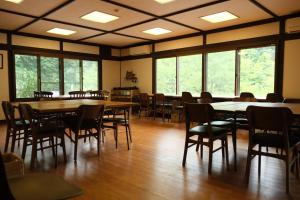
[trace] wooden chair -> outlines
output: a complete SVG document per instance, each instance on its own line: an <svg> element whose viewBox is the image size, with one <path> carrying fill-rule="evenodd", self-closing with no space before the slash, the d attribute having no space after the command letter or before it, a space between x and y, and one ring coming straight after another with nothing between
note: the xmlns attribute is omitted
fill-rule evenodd
<svg viewBox="0 0 300 200"><path fill-rule="evenodd" d="M132 142L132 138L130 124L130 118L129 120L130 114L130 108L128 107L119 107L121 108L117 108L111 109L111 113L109 114L113 117L108 116L103 118L102 123L103 131L104 135L105 133L108 129L113 129L116 149L118 148L118 140L119 130L118 126L122 126L125 127L126 138L127 142L127 149L130 150L130 146L129 141L129 139L131 144Z"/></svg>
<svg viewBox="0 0 300 200"><path fill-rule="evenodd" d="M24 127L22 121L22 120L15 119L15 108L12 104L7 101L3 101L2 103L2 107L5 117L7 127L5 143L4 152L7 152L8 150L9 142L11 138L11 152L14 152L15 144L16 141L18 141L18 145L20 144L20 140L24 139Z"/></svg>
<svg viewBox="0 0 300 200"><path fill-rule="evenodd" d="M41 120L37 113L34 112L30 105L26 104L19 104L19 110L23 124L25 128L24 140L22 154L22 158L25 159L26 151L28 145L32 145L31 159L31 163L30 165L33 169L37 155L37 151L49 148L52 148L53 155L55 158L55 166L57 166L57 146L61 146L63 151L64 159L66 163L66 155L64 135L64 129L63 125L56 120L44 120L46 119ZM43 144L41 143L50 141L48 146L43 146L42 144L40 148L36 147L38 143ZM60 143L57 142L58 137L60 139Z"/></svg>
<svg viewBox="0 0 300 200"><path fill-rule="evenodd" d="M78 140L82 138L92 137L96 138L97 142L97 151L98 155L100 154L100 150L101 130L102 119L104 110L104 105L81 105L77 110L75 115L69 116L68 116L63 119L66 125L70 130L70 134L66 134L71 140L74 144L74 162L77 162L77 156Z"/></svg>
<svg viewBox="0 0 300 200"><path fill-rule="evenodd" d="M252 94L254 93L246 92L241 92L240 95L240 97L234 100L237 100L235 101L250 102L256 102L256 99L254 95Z"/></svg>
<svg viewBox="0 0 300 200"><path fill-rule="evenodd" d="M212 166L212 159L213 153L221 149L223 154L225 150L225 154L227 167L229 167L228 154L228 148L227 135L228 129L214 126L211 125L211 121L213 120L214 115L214 111L213 107L209 104L185 104L186 120L186 135L184 151L182 166L185 166L188 148L193 147L191 146L197 145L196 149L198 152L199 145L203 145L208 146L209 150L209 162L208 173L211 174ZM215 140L221 140L221 147L214 149L213 146ZM190 125L193 123L197 123L197 125L193 127ZM198 136L198 139L194 139L193 136ZM208 141L204 141L205 138Z"/></svg>
<svg viewBox="0 0 300 200"><path fill-rule="evenodd" d="M283 102L284 98L283 99L282 95L275 93L268 93L266 97L266 102L276 103L277 102Z"/></svg>
<svg viewBox="0 0 300 200"><path fill-rule="evenodd" d="M149 114L150 108L150 102L149 97L147 93L140 93L139 96L138 101L139 99L139 118L141 117L141 113L144 111L146 112L146 116L150 115Z"/></svg>
<svg viewBox="0 0 300 200"><path fill-rule="evenodd" d="M6 170L4 162L6 154L2 155L0 151L0 199L6 200L25 199L68 199L73 198L82 194L83 193L82 189L67 182L63 179L61 177L50 174L44 173L38 173L26 174L23 176L15 178L9 180L6 174Z"/></svg>
<svg viewBox="0 0 300 200"><path fill-rule="evenodd" d="M155 93L157 94L154 94L154 116L153 114L154 121L158 112L159 113L162 115L162 120L165 121L165 115L171 115L172 105L173 104L169 103L166 102L164 94L159 93ZM170 118L168 116L168 122Z"/></svg>
<svg viewBox="0 0 300 200"><path fill-rule="evenodd" d="M298 176L297 145L299 145L300 138L293 137L293 134L289 134L289 126L291 122L292 117L292 113L290 109L281 107L267 107L249 106L247 109L247 118L249 122L249 141L247 161L246 170L246 178L247 184L249 181L251 161L257 154L259 156L258 161L258 171L259 177L261 174L261 156L265 156L277 158L285 161L286 169L286 193L289 193L289 172L292 164L296 164L297 176ZM281 149L286 153L282 154L266 152L262 152L262 147L272 147ZM276 132L274 133L266 133L265 130ZM290 160L291 153L293 153L292 160ZM258 145L258 150L254 148Z"/></svg>
<svg viewBox="0 0 300 200"><path fill-rule="evenodd" d="M213 103L213 98L210 92L201 92L200 101L200 103Z"/></svg>
<svg viewBox="0 0 300 200"><path fill-rule="evenodd" d="M86 92L82 91L72 91L70 92L69 93L70 99L80 99L85 98Z"/></svg>

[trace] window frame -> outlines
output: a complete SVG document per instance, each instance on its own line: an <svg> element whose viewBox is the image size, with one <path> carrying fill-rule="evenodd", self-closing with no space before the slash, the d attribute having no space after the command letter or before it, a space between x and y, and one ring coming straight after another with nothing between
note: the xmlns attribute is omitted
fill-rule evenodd
<svg viewBox="0 0 300 200"><path fill-rule="evenodd" d="M207 47L208 48L204 47L196 51L191 52L183 52L177 53L176 50L172 50L167 54L162 54L154 57L153 64L154 62L153 68L154 66L153 76L155 81L153 85L153 93L157 93L157 64L157 59L176 57L176 64L179 56L183 56L199 54L202 54L202 86L201 91L203 92L207 91L207 65L208 53L212 53L235 50L235 78L234 95L236 96L230 97L218 97L216 98L226 99L235 97L240 95L240 56L239 52L245 49L258 48L274 46L275 50L274 55L275 53L274 80L274 87L273 92L279 92L280 88L279 84L277 80L280 78L278 58L278 49L279 41L265 41L259 43L253 42L255 43L248 43L240 45L230 45L230 42L226 45L223 46L218 44L213 44ZM179 96L177 89L178 83L178 77L176 77L176 96ZM176 65L176 72L178 68ZM176 73L178 76L177 72Z"/></svg>
<svg viewBox="0 0 300 200"><path fill-rule="evenodd" d="M82 60L92 61L96 61L98 66L98 77L97 86L99 91L102 87L102 61L100 57L96 58L91 56L71 55L70 54L43 52L19 49L16 49L12 51L12 71L11 69L12 78L11 82L10 91L12 91L12 99L18 101L30 101L35 99L33 98L17 98L16 93L16 76L15 55L19 55L36 56L37 58L37 87L38 91L41 91L41 57L47 57L58 58L59 60L59 95L65 95L64 86L64 59L75 59L79 60L81 68L80 69L80 89L82 92L83 84L83 83Z"/></svg>

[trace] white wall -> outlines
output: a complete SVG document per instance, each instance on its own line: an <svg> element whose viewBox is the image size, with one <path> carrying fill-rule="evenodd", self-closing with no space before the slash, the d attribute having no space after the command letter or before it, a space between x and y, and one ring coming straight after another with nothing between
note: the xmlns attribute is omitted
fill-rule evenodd
<svg viewBox="0 0 300 200"><path fill-rule="evenodd" d="M7 51L1 50L0 49L0 54L4 55L3 56L3 69L0 69L0 101L9 101L9 93L8 76L8 66ZM0 116L0 120L1 120L5 119L2 108L1 107Z"/></svg>
<svg viewBox="0 0 300 200"><path fill-rule="evenodd" d="M102 63L102 89L105 90L112 91L110 90L114 87L119 87L120 85L120 63L119 61L103 60Z"/></svg>
<svg viewBox="0 0 300 200"><path fill-rule="evenodd" d="M121 84L123 87L136 86L139 88L140 92L145 92L151 94L152 92L152 58L146 58L144 59L140 59L124 61L121 62ZM135 83L132 82L125 79L126 73L127 71L131 71L135 74L137 78L137 82Z"/></svg>

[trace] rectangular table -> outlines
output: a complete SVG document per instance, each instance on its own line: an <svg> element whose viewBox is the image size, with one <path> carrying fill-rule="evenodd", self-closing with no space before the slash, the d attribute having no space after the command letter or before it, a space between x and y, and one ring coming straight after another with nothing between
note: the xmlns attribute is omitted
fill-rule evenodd
<svg viewBox="0 0 300 200"><path fill-rule="evenodd" d="M67 112L71 112L76 111L77 108L81 105L102 105L102 104L109 108L120 107L130 107L139 104L132 102L128 102L108 101L101 100L81 99L78 99L74 100L62 100L42 101L22 102L16 102L12 104L16 106L17 106L21 103L25 103L30 105L33 109L41 113L52 113Z"/></svg>

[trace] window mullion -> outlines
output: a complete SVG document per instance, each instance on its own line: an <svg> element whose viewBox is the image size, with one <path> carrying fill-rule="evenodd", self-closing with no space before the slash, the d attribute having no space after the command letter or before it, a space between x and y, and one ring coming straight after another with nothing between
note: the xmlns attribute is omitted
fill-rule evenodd
<svg viewBox="0 0 300 200"><path fill-rule="evenodd" d="M240 49L237 49L235 52L235 96L239 96L240 92Z"/></svg>
<svg viewBox="0 0 300 200"><path fill-rule="evenodd" d="M37 83L38 89L37 87L38 91L41 91L41 62L40 55L37 55Z"/></svg>
<svg viewBox="0 0 300 200"><path fill-rule="evenodd" d="M180 74L179 69L179 57L176 56L176 95L180 95L178 94L179 90L179 72Z"/></svg>
<svg viewBox="0 0 300 200"><path fill-rule="evenodd" d="M80 70L80 90L83 91L83 62L84 61L80 60L79 61L80 67L79 65L80 69L79 72Z"/></svg>

